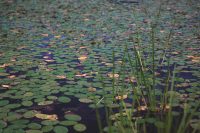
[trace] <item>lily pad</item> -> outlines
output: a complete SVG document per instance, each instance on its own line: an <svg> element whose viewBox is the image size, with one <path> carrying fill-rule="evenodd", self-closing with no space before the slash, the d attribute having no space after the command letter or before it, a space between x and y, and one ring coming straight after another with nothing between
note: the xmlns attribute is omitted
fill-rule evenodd
<svg viewBox="0 0 200 133"><path fill-rule="evenodd" d="M50 126L55 125L59 123L59 121L55 120L45 120L40 123L47 126Z"/></svg>
<svg viewBox="0 0 200 133"><path fill-rule="evenodd" d="M49 131L53 130L53 126L49 125L47 126L43 126L41 130L44 132L51 132Z"/></svg>
<svg viewBox="0 0 200 133"><path fill-rule="evenodd" d="M80 121L81 120L81 116L74 114L67 114L64 116L66 120L67 119L73 121Z"/></svg>
<svg viewBox="0 0 200 133"><path fill-rule="evenodd" d="M10 109L14 109L17 108L21 106L20 104L9 104L3 107Z"/></svg>
<svg viewBox="0 0 200 133"><path fill-rule="evenodd" d="M9 105L9 101L7 100L0 100L0 107L3 106L7 105L8 103Z"/></svg>
<svg viewBox="0 0 200 133"><path fill-rule="evenodd" d="M74 130L76 130L78 132L82 132L86 130L86 126L83 124L79 124L81 123L77 124L73 126Z"/></svg>
<svg viewBox="0 0 200 133"><path fill-rule="evenodd" d="M33 104L33 102L31 101L23 101L22 104L24 106L32 106Z"/></svg>
<svg viewBox="0 0 200 133"><path fill-rule="evenodd" d="M20 119L22 116L22 115L16 113L8 115L8 117L6 117L6 120L10 122L13 121Z"/></svg>
<svg viewBox="0 0 200 133"><path fill-rule="evenodd" d="M72 100L70 98L62 96L63 97L59 97L58 100L59 102L64 103L68 103Z"/></svg>
<svg viewBox="0 0 200 133"><path fill-rule="evenodd" d="M26 118L33 118L37 112L33 110L30 111L26 112L22 115Z"/></svg>
<svg viewBox="0 0 200 133"><path fill-rule="evenodd" d="M5 121L1 120L0 121L0 129L4 128L8 125L7 124Z"/></svg>
<svg viewBox="0 0 200 133"><path fill-rule="evenodd" d="M91 99L85 98L80 98L79 101L83 103L91 103L93 101Z"/></svg>
<svg viewBox="0 0 200 133"><path fill-rule="evenodd" d="M55 126L57 127L53 127L55 128L53 129L55 133L67 133L68 132L68 128L67 128L63 126Z"/></svg>
<svg viewBox="0 0 200 133"><path fill-rule="evenodd" d="M69 126L77 124L77 122L76 121L72 121L66 120L67 121L62 121L59 123L60 125Z"/></svg>
<svg viewBox="0 0 200 133"><path fill-rule="evenodd" d="M18 120L10 122L13 124L21 124L21 125L29 123L29 120L25 119L20 119Z"/></svg>
<svg viewBox="0 0 200 133"><path fill-rule="evenodd" d="M28 123L28 128L31 129L40 129L41 127L41 125L36 123L30 123L29 125Z"/></svg>
<svg viewBox="0 0 200 133"><path fill-rule="evenodd" d="M26 133L44 133L42 131L38 130L26 130Z"/></svg>
<svg viewBox="0 0 200 133"><path fill-rule="evenodd" d="M53 101L41 101L43 102L39 102L38 105L48 105L53 103Z"/></svg>

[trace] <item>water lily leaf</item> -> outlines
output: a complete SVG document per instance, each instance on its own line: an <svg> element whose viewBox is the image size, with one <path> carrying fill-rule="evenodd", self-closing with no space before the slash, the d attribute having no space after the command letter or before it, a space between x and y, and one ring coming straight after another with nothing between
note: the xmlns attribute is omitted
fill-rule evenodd
<svg viewBox="0 0 200 133"><path fill-rule="evenodd" d="M38 130L26 130L26 133L44 133L42 131Z"/></svg>
<svg viewBox="0 0 200 133"><path fill-rule="evenodd" d="M69 126L77 124L77 122L75 121L71 121L67 120L65 121L61 121L59 124L66 126Z"/></svg>
<svg viewBox="0 0 200 133"><path fill-rule="evenodd" d="M96 88L92 87L89 87L88 90L90 92L96 92Z"/></svg>
<svg viewBox="0 0 200 133"><path fill-rule="evenodd" d="M78 57L78 60L82 62L86 60L88 57L85 55L80 55L82 56Z"/></svg>
<svg viewBox="0 0 200 133"><path fill-rule="evenodd" d="M113 78L119 78L119 74L114 73L116 74L110 73L109 72L108 77Z"/></svg>
<svg viewBox="0 0 200 133"><path fill-rule="evenodd" d="M91 99L85 98L80 98L79 101L83 103L91 103L93 101Z"/></svg>
<svg viewBox="0 0 200 133"><path fill-rule="evenodd" d="M77 124L73 126L74 130L76 130L78 132L82 132L86 130L86 126L83 124L79 124L81 123Z"/></svg>
<svg viewBox="0 0 200 133"><path fill-rule="evenodd" d="M23 114L24 117L26 118L30 118L35 117L35 116L37 112L38 111L32 110L30 111L28 111Z"/></svg>
<svg viewBox="0 0 200 133"><path fill-rule="evenodd" d="M55 126L57 127L53 127L55 128L53 129L55 133L67 133L68 132L68 128L67 128L63 126Z"/></svg>
<svg viewBox="0 0 200 133"><path fill-rule="evenodd" d="M66 120L67 119L73 121L80 121L81 120L81 116L74 114L67 114L64 116Z"/></svg>
<svg viewBox="0 0 200 133"><path fill-rule="evenodd" d="M47 99L52 100L54 100L59 99L55 96L47 96Z"/></svg>
<svg viewBox="0 0 200 133"><path fill-rule="evenodd" d="M53 130L53 126L49 125L47 126L43 126L41 130L44 132L51 132L49 131Z"/></svg>
<svg viewBox="0 0 200 133"><path fill-rule="evenodd" d="M125 99L128 97L127 94L125 94L121 96L119 95L114 98L118 100Z"/></svg>
<svg viewBox="0 0 200 133"><path fill-rule="evenodd" d="M32 106L33 104L33 102L31 101L23 101L22 104L24 106Z"/></svg>
<svg viewBox="0 0 200 133"><path fill-rule="evenodd" d="M8 117L6 117L6 120L10 122L12 121L19 120L22 116L22 115L16 113L8 115Z"/></svg>
<svg viewBox="0 0 200 133"><path fill-rule="evenodd" d="M64 103L68 103L72 100L70 98L62 96L63 97L59 97L58 100L60 102Z"/></svg>
<svg viewBox="0 0 200 133"><path fill-rule="evenodd" d="M33 92L27 92L23 95L26 97L30 97L34 95Z"/></svg>
<svg viewBox="0 0 200 133"><path fill-rule="evenodd" d="M28 123L28 128L33 129L40 129L42 126L40 124L34 123L30 123L29 125Z"/></svg>
<svg viewBox="0 0 200 133"><path fill-rule="evenodd" d="M8 125L7 124L5 121L1 120L0 121L0 129L4 128Z"/></svg>
<svg viewBox="0 0 200 133"><path fill-rule="evenodd" d="M58 118L56 114L50 115L46 114L42 114L38 113L34 115L36 116L35 117L39 118L40 119L44 119L53 120L57 120Z"/></svg>
<svg viewBox="0 0 200 133"><path fill-rule="evenodd" d="M62 75L57 75L56 77L59 79L66 79L66 76Z"/></svg>
<svg viewBox="0 0 200 133"><path fill-rule="evenodd" d="M9 101L7 100L0 100L0 107L3 106L7 105L8 103L9 105Z"/></svg>
<svg viewBox="0 0 200 133"><path fill-rule="evenodd" d="M60 122L56 120L45 120L40 123L47 126L52 126L58 124Z"/></svg>
<svg viewBox="0 0 200 133"><path fill-rule="evenodd" d="M41 101L43 102L39 102L38 105L48 105L53 103L53 101Z"/></svg>

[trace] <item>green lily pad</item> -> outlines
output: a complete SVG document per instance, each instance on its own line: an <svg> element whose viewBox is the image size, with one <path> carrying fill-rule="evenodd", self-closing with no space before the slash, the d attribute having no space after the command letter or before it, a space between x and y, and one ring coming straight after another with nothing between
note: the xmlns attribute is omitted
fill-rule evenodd
<svg viewBox="0 0 200 133"><path fill-rule="evenodd" d="M70 98L66 97L62 97L64 96L58 98L59 103L60 102L64 103L68 103L72 100Z"/></svg>
<svg viewBox="0 0 200 133"><path fill-rule="evenodd" d="M76 130L78 132L82 132L86 130L86 126L83 124L79 124L81 123L77 124L73 126L74 130Z"/></svg>
<svg viewBox="0 0 200 133"><path fill-rule="evenodd" d="M53 103L53 101L41 101L43 102L39 102L38 105L48 105Z"/></svg>
<svg viewBox="0 0 200 133"><path fill-rule="evenodd" d="M49 125L50 126L43 126L41 130L44 132L51 132L49 131L53 130L53 126Z"/></svg>
<svg viewBox="0 0 200 133"><path fill-rule="evenodd" d="M68 132L68 128L67 128L63 126L55 126L57 127L53 127L55 128L53 129L55 133L67 133Z"/></svg>
<svg viewBox="0 0 200 133"><path fill-rule="evenodd" d="M18 120L13 121L10 123L15 124L21 124L21 125L29 123L29 120L25 119L20 119Z"/></svg>
<svg viewBox="0 0 200 133"><path fill-rule="evenodd" d="M65 120L67 121L62 121L59 123L60 125L69 126L77 124L77 122L75 121L71 121Z"/></svg>
<svg viewBox="0 0 200 133"><path fill-rule="evenodd" d="M14 130L19 129L23 129L27 127L27 125L25 124L18 123L20 124L16 123L12 125L8 125L10 126L7 128L16 129Z"/></svg>
<svg viewBox="0 0 200 133"><path fill-rule="evenodd" d="M26 118L33 118L35 116L36 112L37 111L32 110L27 112L26 112L22 115Z"/></svg>
<svg viewBox="0 0 200 133"><path fill-rule="evenodd" d="M14 133L14 130L10 128L9 129L8 127L4 129L3 132L4 133Z"/></svg>
<svg viewBox="0 0 200 133"><path fill-rule="evenodd" d="M7 124L5 121L1 120L0 121L0 129L4 128L8 125Z"/></svg>
<svg viewBox="0 0 200 133"><path fill-rule="evenodd" d="M23 101L22 104L24 106L32 106L33 104L33 102L31 101Z"/></svg>
<svg viewBox="0 0 200 133"><path fill-rule="evenodd" d="M0 100L0 107L3 106L7 105L8 103L9 105L9 101L7 100Z"/></svg>
<svg viewBox="0 0 200 133"><path fill-rule="evenodd" d="M79 101L83 103L91 103L93 101L91 99L85 98L80 98Z"/></svg>
<svg viewBox="0 0 200 133"><path fill-rule="evenodd" d="M55 125L59 123L59 121L55 120L45 120L40 123L47 126L51 125L49 126Z"/></svg>
<svg viewBox="0 0 200 133"><path fill-rule="evenodd" d="M47 99L52 100L54 100L59 99L55 96L47 96Z"/></svg>
<svg viewBox="0 0 200 133"><path fill-rule="evenodd" d="M81 116L74 114L67 114L64 116L66 120L67 119L73 121L80 121L81 120Z"/></svg>
<svg viewBox="0 0 200 133"><path fill-rule="evenodd" d="M26 130L26 133L44 133L42 131L38 130Z"/></svg>
<svg viewBox="0 0 200 133"><path fill-rule="evenodd" d="M27 92L23 95L26 97L30 97L34 95L35 94L31 92Z"/></svg>
<svg viewBox="0 0 200 133"><path fill-rule="evenodd" d="M15 133L25 133L24 129L17 129L16 128Z"/></svg>
<svg viewBox="0 0 200 133"><path fill-rule="evenodd" d="M34 123L30 123L29 125L28 123L28 128L31 129L40 129L42 126L40 124Z"/></svg>
<svg viewBox="0 0 200 133"><path fill-rule="evenodd" d="M17 108L21 106L20 104L9 104L3 107L10 109L14 109Z"/></svg>
<svg viewBox="0 0 200 133"><path fill-rule="evenodd" d="M7 113L0 113L0 119L4 119L2 118L7 117Z"/></svg>
<svg viewBox="0 0 200 133"><path fill-rule="evenodd" d="M20 119L22 116L22 115L16 113L8 115L8 117L6 117L6 120L10 122L13 121Z"/></svg>
<svg viewBox="0 0 200 133"><path fill-rule="evenodd" d="M89 107L95 109L96 108L100 108L104 106L103 104L97 104L99 105L91 104L90 103Z"/></svg>

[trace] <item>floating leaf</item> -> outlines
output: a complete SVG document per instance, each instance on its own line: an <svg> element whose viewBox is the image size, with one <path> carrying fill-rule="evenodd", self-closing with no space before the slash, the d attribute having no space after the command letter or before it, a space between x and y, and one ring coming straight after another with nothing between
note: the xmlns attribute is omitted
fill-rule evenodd
<svg viewBox="0 0 200 133"><path fill-rule="evenodd" d="M53 36L58 39L61 38L61 35L56 35L58 36Z"/></svg>
<svg viewBox="0 0 200 133"><path fill-rule="evenodd" d="M43 126L41 130L44 132L51 132L49 131L53 130L53 126L49 125L47 126Z"/></svg>
<svg viewBox="0 0 200 133"><path fill-rule="evenodd" d="M24 106L29 106L33 105L33 102L31 101L23 101L22 104Z"/></svg>
<svg viewBox="0 0 200 133"><path fill-rule="evenodd" d="M88 75L86 74L77 74L74 76L79 77L86 77Z"/></svg>
<svg viewBox="0 0 200 133"><path fill-rule="evenodd" d="M35 117L35 116L37 112L38 111L32 110L27 112L26 112L22 115L26 118L30 118Z"/></svg>
<svg viewBox="0 0 200 133"><path fill-rule="evenodd" d="M83 124L79 124L81 123L77 124L73 126L74 130L76 130L78 132L82 132L86 130L86 126Z"/></svg>
<svg viewBox="0 0 200 133"><path fill-rule="evenodd" d="M5 121L1 120L0 121L0 129L4 128L8 125L7 124Z"/></svg>
<svg viewBox="0 0 200 133"><path fill-rule="evenodd" d="M91 99L85 98L80 98L79 101L83 103L91 103L93 101Z"/></svg>
<svg viewBox="0 0 200 133"><path fill-rule="evenodd" d="M38 105L48 105L53 103L53 101L41 101L43 102L39 102Z"/></svg>
<svg viewBox="0 0 200 133"><path fill-rule="evenodd" d="M33 129L40 129L41 127L41 125L36 123L30 123L29 125L28 123L28 128Z"/></svg>
<svg viewBox="0 0 200 133"><path fill-rule="evenodd" d="M61 121L59 124L66 126L69 126L77 124L77 122L75 121L71 121L67 120L65 121Z"/></svg>
<svg viewBox="0 0 200 133"><path fill-rule="evenodd" d="M46 114L42 114L38 113L34 115L36 116L35 117L39 118L40 119L44 119L53 120L57 120L58 118L56 114L50 115Z"/></svg>
<svg viewBox="0 0 200 133"><path fill-rule="evenodd" d="M59 79L66 79L66 76L62 75L57 75L56 77Z"/></svg>
<svg viewBox="0 0 200 133"><path fill-rule="evenodd" d="M45 120L40 123L47 126L52 126L58 124L60 122L56 120Z"/></svg>
<svg viewBox="0 0 200 133"><path fill-rule="evenodd" d="M110 73L109 72L108 77L113 78L119 78L119 74L114 74Z"/></svg>
<svg viewBox="0 0 200 133"><path fill-rule="evenodd" d="M7 105L8 103L9 105L9 101L7 100L0 100L0 107L3 106Z"/></svg>
<svg viewBox="0 0 200 133"><path fill-rule="evenodd" d="M40 35L42 35L42 36L46 37L50 36L46 33Z"/></svg>
<svg viewBox="0 0 200 133"><path fill-rule="evenodd" d="M114 98L118 100L125 99L128 97L126 93L125 95L119 96L121 95L119 95Z"/></svg>
<svg viewBox="0 0 200 133"><path fill-rule="evenodd" d="M86 55L82 55L79 57L77 58L82 62L86 60L87 58L87 56Z"/></svg>
<svg viewBox="0 0 200 133"><path fill-rule="evenodd" d="M81 120L81 116L74 114L67 114L64 116L66 120L67 119L73 121L80 121Z"/></svg>
<svg viewBox="0 0 200 133"><path fill-rule="evenodd" d="M8 89L12 86L3 84L2 87Z"/></svg>
<svg viewBox="0 0 200 133"><path fill-rule="evenodd" d="M69 130L65 127L61 126L55 126L57 127L53 127L55 128L53 129L55 133L67 133L68 131Z"/></svg>
<svg viewBox="0 0 200 133"><path fill-rule="evenodd" d="M26 130L26 133L44 133L42 131L38 130Z"/></svg>
<svg viewBox="0 0 200 133"><path fill-rule="evenodd" d="M72 100L70 98L62 96L63 97L59 97L58 100L60 102L64 103L68 103Z"/></svg>
<svg viewBox="0 0 200 133"><path fill-rule="evenodd" d="M90 92L96 92L96 88L92 87L89 87L88 90Z"/></svg>

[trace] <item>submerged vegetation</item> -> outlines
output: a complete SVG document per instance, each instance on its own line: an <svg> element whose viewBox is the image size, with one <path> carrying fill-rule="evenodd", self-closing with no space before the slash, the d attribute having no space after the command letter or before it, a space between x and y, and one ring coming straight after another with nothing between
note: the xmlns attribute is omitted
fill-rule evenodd
<svg viewBox="0 0 200 133"><path fill-rule="evenodd" d="M200 16L198 11L200 8L198 1L194 0L181 0L177 1L169 0L68 0L1 0L0 5L1 18L0 47L0 133L73 133L77 132L94 133L194 133L200 132L200 103L199 99L200 93L199 86L200 75L199 34L199 22Z"/></svg>

